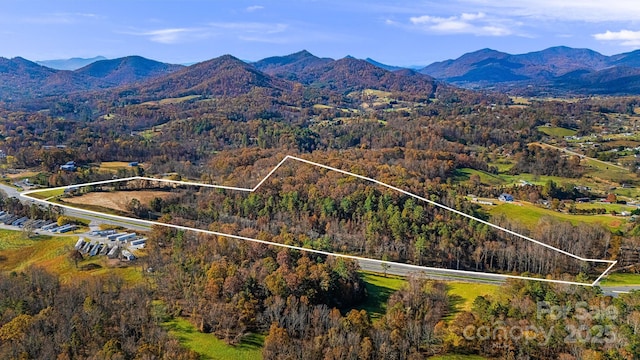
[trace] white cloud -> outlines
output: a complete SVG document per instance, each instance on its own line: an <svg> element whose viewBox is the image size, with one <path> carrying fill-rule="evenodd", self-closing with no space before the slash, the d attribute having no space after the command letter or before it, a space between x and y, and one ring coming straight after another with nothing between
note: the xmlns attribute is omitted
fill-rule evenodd
<svg viewBox="0 0 640 360"><path fill-rule="evenodd" d="M252 12L264 9L264 6L256 5L252 6L250 6L245 9L248 12Z"/></svg>
<svg viewBox="0 0 640 360"><path fill-rule="evenodd" d="M133 31L121 32L130 35L146 37L153 42L164 44L175 44L187 42L209 37L213 35L211 29L203 28L167 28L163 29L159 29L147 31Z"/></svg>
<svg viewBox="0 0 640 360"><path fill-rule="evenodd" d="M529 17L547 20L562 20L596 22L623 21L637 21L640 17L640 6L637 0L609 0L605 1L599 0L521 0L515 1L493 0L458 0L457 3L469 6L475 6L479 9L506 16L523 17Z"/></svg>
<svg viewBox="0 0 640 360"><path fill-rule="evenodd" d="M481 36L505 36L514 33L510 28L506 26L507 21L488 17L482 11L477 13L463 13L459 16L441 17L426 15L415 17L411 17L409 20L413 26L417 27L425 31L446 34L471 34Z"/></svg>
<svg viewBox="0 0 640 360"><path fill-rule="evenodd" d="M470 24L462 21L452 20L441 21L437 22L429 27L433 30L444 32L461 33L468 33L473 32L473 26Z"/></svg>
<svg viewBox="0 0 640 360"><path fill-rule="evenodd" d="M475 14L469 13L462 13L460 17L461 19L462 20L467 21L471 21L484 18L486 16L485 13L481 12L479 12Z"/></svg>
<svg viewBox="0 0 640 360"><path fill-rule="evenodd" d="M180 41L184 34L189 32L189 29L179 28L175 28L171 29L164 29L151 31L141 34L144 35L149 36L150 40L155 42L167 44L172 44L177 43Z"/></svg>
<svg viewBox="0 0 640 360"><path fill-rule="evenodd" d="M275 36L280 36L285 33L289 26L286 24L278 23L240 22L220 22L216 23L210 23L200 27L182 27L158 29L143 31L128 31L124 34L146 37L153 42L165 44L175 44L201 40L215 36L236 38L244 41L265 42L283 42L284 40L275 38Z"/></svg>
<svg viewBox="0 0 640 360"><path fill-rule="evenodd" d="M624 46L640 46L640 31L622 30L614 32L608 30L603 33L594 34L593 36L596 40L607 41L614 41L619 43Z"/></svg>
<svg viewBox="0 0 640 360"><path fill-rule="evenodd" d="M505 36L510 35L512 34L511 30L508 29L503 27L498 26L494 26L488 25L490 26L483 26L481 27L482 33L486 34L490 36Z"/></svg>

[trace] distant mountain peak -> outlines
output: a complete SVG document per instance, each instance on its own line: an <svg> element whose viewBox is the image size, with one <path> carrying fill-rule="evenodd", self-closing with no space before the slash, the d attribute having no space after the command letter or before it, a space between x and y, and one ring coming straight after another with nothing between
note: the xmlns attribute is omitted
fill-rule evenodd
<svg viewBox="0 0 640 360"><path fill-rule="evenodd" d="M243 61L236 57L230 54L225 54L213 60L226 61L235 61L239 62L244 63Z"/></svg>
<svg viewBox="0 0 640 360"><path fill-rule="evenodd" d="M135 55L109 60L99 60L74 71L75 73L100 79L110 84L123 84L148 79L167 74L182 68L180 65L167 64Z"/></svg>
<svg viewBox="0 0 640 360"><path fill-rule="evenodd" d="M302 50L298 52L284 56L279 56L269 57L258 61L252 64L255 68L268 74L283 78L290 80L297 80L297 74L307 68L332 61L332 59L324 58L320 58L312 54L306 50Z"/></svg>
<svg viewBox="0 0 640 360"><path fill-rule="evenodd" d="M304 49L300 51L289 55L289 56L301 58L302 57L311 57L318 58L306 49Z"/></svg>
<svg viewBox="0 0 640 360"><path fill-rule="evenodd" d="M470 53L485 54L504 54L504 53L494 49L488 48L483 48L481 49Z"/></svg>
<svg viewBox="0 0 640 360"><path fill-rule="evenodd" d="M97 56L92 58L85 58L75 57L67 59L59 59L49 60L35 61L40 65L59 70L76 70L97 61L103 60L107 60L107 58L103 56Z"/></svg>
<svg viewBox="0 0 640 360"><path fill-rule="evenodd" d="M178 97L190 95L217 96L237 96L250 93L253 89L260 88L272 92L276 92L291 88L293 84L268 75L256 69L252 64L248 64L231 55L227 54L219 57L198 63L161 77L148 81L133 88L135 93L145 98L157 97L159 93L164 97Z"/></svg>
<svg viewBox="0 0 640 360"><path fill-rule="evenodd" d="M365 59L365 61L373 65L389 71L397 71L405 69L404 67L389 65L382 63L379 62L369 57Z"/></svg>

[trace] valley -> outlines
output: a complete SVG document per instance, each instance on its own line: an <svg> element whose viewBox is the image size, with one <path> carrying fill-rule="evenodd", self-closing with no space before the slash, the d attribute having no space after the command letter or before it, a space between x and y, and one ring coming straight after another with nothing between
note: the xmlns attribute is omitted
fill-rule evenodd
<svg viewBox="0 0 640 360"><path fill-rule="evenodd" d="M133 251L135 261L78 255L72 248L82 233L56 237L26 229L0 234L0 287L4 290L0 303L0 358L24 353L33 358L102 356L106 358L283 358L292 354L341 358L502 358L496 343L541 359L593 352L603 356L617 351L635 354L638 339L631 322L637 315L640 262L640 131L637 127L640 99L631 87L621 87L609 96L587 96L568 86L550 94L542 84L534 95L520 72L511 74L526 87L503 92L458 84L453 78L466 76L459 64L440 64L436 78L409 69L390 69L350 57L334 60L303 51L248 63L228 54L184 67L133 57L97 61L76 70L52 70L21 59L3 59L7 71L0 71L0 171L3 176L0 210L35 220L77 224L82 232L111 228L145 237L145 246ZM560 336L548 339L552 347L537 346L553 323L563 329L574 322L575 308L567 317L555 320L540 314L540 307L586 302L616 308L619 318L590 318L588 326L612 326L620 343L569 344ZM525 323L538 339L470 339L465 329L494 326L497 322L517 332ZM537 54L546 62L586 53L575 49L552 48ZM31 339L47 339L51 334L60 339L83 338L82 344L64 339L48 347L29 347ZM487 65L497 56L505 65L528 58L483 51ZM593 71L598 72L613 59L586 54L598 59ZM475 53L467 66L480 68ZM60 324L72 318L76 331ZM567 260L562 252L578 256Z"/></svg>

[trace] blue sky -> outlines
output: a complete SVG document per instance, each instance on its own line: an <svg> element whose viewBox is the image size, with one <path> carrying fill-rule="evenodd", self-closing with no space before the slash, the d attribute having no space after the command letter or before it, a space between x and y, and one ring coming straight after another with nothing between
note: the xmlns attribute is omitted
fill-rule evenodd
<svg viewBox="0 0 640 360"><path fill-rule="evenodd" d="M267 56L284 55L305 49L318 56L339 58L350 55L360 58L370 57L381 62L396 65L423 65L459 56L467 52L487 48L513 53L523 53L560 45L593 49L607 55L640 49L640 4L635 0L464 0L411 1L295 0L265 1L215 0L3 0L0 15L0 56L7 57L21 56L32 60L42 60L103 55L109 58L138 55L165 62L182 63L202 61L228 53L245 60L258 60Z"/></svg>

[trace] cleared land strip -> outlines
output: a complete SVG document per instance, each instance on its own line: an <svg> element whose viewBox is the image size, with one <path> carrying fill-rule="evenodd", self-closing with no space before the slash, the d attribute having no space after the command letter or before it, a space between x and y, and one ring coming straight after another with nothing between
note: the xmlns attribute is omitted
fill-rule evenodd
<svg viewBox="0 0 640 360"><path fill-rule="evenodd" d="M245 188L172 180L168 180L143 177L133 177L66 186L56 188L25 191L20 196L42 203L57 206L74 211L125 221L132 221L143 224L163 226L182 230L191 231L287 248L302 251L356 260L362 263L378 264L381 268L388 266L396 266L412 270L438 274L458 274L462 276L480 276L495 279L521 279L575 285L595 286L615 265L618 261L610 260L584 258L489 222L407 191L371 178L293 156L287 155L253 188ZM115 215L89 210L80 209L31 196L40 192L54 190L137 180L146 180L191 186L195 186L249 192L254 192L289 159L361 179L387 188L486 225L498 230L531 242L580 261L610 264L592 283L586 283L512 275L428 267L373 259L350 255L330 252L277 243L236 235L147 220L137 219L125 216Z"/></svg>

